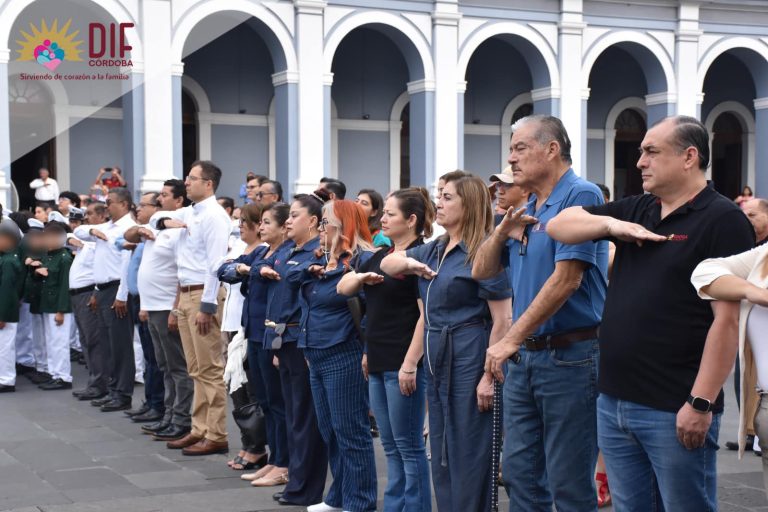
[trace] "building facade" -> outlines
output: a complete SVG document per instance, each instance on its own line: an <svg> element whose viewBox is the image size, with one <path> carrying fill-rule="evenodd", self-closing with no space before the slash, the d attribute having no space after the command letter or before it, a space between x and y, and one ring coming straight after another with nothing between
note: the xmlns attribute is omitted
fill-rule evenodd
<svg viewBox="0 0 768 512"><path fill-rule="evenodd" d="M768 2L757 0L382 0L0 0L0 93L10 99L0 103L0 202L11 205L15 187L22 198L29 197L28 184L40 166L48 166L62 188L86 193L101 166L120 166L134 191L158 190L171 175L181 177L193 159L213 159L225 172L220 194L235 196L248 170L279 179L290 192L312 190L323 175L345 180L352 194L366 186L385 192L408 184L433 185L437 175L460 167L486 176L505 166L511 122L530 113L559 115L572 138L574 170L594 182L605 183L618 198L642 190L635 166L638 145L647 127L669 114L698 116L711 131L713 153L711 175L719 191L734 198L745 184L768 196ZM35 78L44 68L25 58L22 50L56 19L61 39L77 30L82 44L66 51L82 59L63 63L61 78ZM129 50L120 60L95 62L94 38L102 44L121 23ZM93 32L92 23L106 28Z"/></svg>

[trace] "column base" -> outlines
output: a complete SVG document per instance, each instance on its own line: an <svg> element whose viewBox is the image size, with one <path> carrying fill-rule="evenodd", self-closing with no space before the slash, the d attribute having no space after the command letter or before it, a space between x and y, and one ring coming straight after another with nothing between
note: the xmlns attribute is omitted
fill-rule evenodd
<svg viewBox="0 0 768 512"><path fill-rule="evenodd" d="M159 192L162 190L164 182L169 179L178 178L178 176L159 176L145 175L141 177L140 186L140 190L141 194L152 192Z"/></svg>

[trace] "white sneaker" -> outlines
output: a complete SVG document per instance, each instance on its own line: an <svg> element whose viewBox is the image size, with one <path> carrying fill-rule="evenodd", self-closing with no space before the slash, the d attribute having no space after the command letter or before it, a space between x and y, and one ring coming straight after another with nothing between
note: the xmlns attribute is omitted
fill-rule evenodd
<svg viewBox="0 0 768 512"><path fill-rule="evenodd" d="M313 505L307 507L307 512L342 512L342 508L333 507L323 502Z"/></svg>

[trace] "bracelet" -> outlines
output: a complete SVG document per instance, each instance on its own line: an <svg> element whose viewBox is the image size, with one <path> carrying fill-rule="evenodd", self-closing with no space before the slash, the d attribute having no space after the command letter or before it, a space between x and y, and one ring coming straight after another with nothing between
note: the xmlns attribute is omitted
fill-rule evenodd
<svg viewBox="0 0 768 512"><path fill-rule="evenodd" d="M407 375L411 375L416 373L416 370L408 371L404 370L401 366L400 371L401 372Z"/></svg>

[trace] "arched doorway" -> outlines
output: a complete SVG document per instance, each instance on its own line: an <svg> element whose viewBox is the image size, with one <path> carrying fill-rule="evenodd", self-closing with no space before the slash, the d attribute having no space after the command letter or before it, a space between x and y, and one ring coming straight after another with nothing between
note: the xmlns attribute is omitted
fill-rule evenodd
<svg viewBox="0 0 768 512"><path fill-rule="evenodd" d="M182 89L182 149L183 177L186 177L193 162L199 159L199 149L197 118L197 109L194 101L191 95L184 89Z"/></svg>
<svg viewBox="0 0 768 512"><path fill-rule="evenodd" d="M732 112L724 112L716 118L713 129L712 152L712 179L716 190L727 197L734 198L740 195L742 189L743 147L743 129L740 121Z"/></svg>
<svg viewBox="0 0 768 512"><path fill-rule="evenodd" d="M638 150L646 131L646 123L641 113L633 109L625 109L619 115L615 122L614 159L613 165L614 171L614 188L612 193L615 200L634 195L643 194L641 175L636 166L639 156Z"/></svg>
<svg viewBox="0 0 768 512"><path fill-rule="evenodd" d="M50 94L44 85L35 81L22 81L16 76L9 79L9 99L11 147L17 149L21 155L14 158L11 164L11 180L18 193L19 199L18 209L32 208L35 202L34 191L29 188L29 183L38 176L39 169L43 167L49 169L51 177L56 178L56 152L53 102ZM12 207L17 205L6 205Z"/></svg>
<svg viewBox="0 0 768 512"><path fill-rule="evenodd" d="M411 180L410 169L410 102L403 109L400 119L401 126L400 131L400 188L405 188L410 187Z"/></svg>

